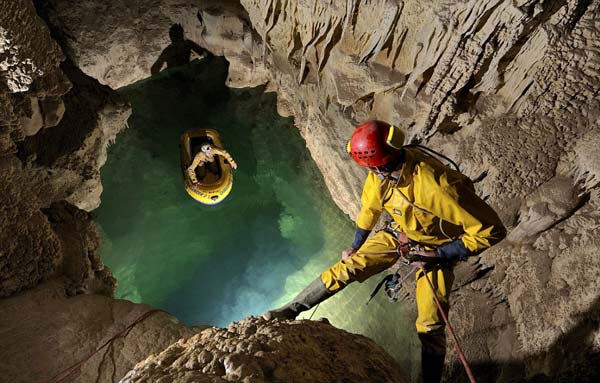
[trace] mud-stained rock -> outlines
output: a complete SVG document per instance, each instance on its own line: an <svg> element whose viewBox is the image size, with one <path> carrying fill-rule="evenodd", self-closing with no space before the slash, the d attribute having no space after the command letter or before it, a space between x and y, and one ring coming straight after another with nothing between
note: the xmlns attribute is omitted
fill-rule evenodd
<svg viewBox="0 0 600 383"><path fill-rule="evenodd" d="M140 363L122 379L120 383L135 383L165 381L181 383L191 382L306 382L408 382L396 362L381 348L367 338L337 329L327 323L312 321L267 321L255 318L250 318L229 325L227 329L209 328L186 340L181 340L157 355L152 356Z"/></svg>

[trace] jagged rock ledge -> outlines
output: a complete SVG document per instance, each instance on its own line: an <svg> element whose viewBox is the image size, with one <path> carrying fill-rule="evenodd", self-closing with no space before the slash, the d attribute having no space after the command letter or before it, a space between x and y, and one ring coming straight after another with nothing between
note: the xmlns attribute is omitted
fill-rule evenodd
<svg viewBox="0 0 600 383"><path fill-rule="evenodd" d="M151 356L138 364L119 383L168 382L173 383L236 382L254 383L265 382L314 382L379 382L394 383L408 382L397 363L380 347L368 338L338 329L325 322L311 321L271 321L250 317L239 322L233 323L226 328L211 327L186 340L182 339L159 354Z"/></svg>

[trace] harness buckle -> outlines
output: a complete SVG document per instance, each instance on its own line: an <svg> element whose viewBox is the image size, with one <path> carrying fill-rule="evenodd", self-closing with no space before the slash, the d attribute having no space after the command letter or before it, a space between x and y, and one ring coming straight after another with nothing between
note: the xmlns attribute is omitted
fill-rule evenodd
<svg viewBox="0 0 600 383"><path fill-rule="evenodd" d="M402 285L397 282L399 278L395 278L397 279L388 282L384 291L385 294L387 299L390 303L394 303L398 301L400 290L402 286Z"/></svg>

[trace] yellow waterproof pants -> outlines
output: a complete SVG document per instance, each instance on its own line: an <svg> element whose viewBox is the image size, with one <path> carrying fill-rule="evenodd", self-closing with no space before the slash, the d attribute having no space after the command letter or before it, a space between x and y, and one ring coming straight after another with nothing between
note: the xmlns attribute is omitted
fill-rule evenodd
<svg viewBox="0 0 600 383"><path fill-rule="evenodd" d="M399 243L393 235L384 231L379 231L366 241L356 254L346 260L339 261L321 274L321 279L329 291L336 293L352 282L357 281L362 282L368 278L385 270L393 265L397 261L399 256L395 253L387 254L370 254L380 251L387 251L394 250L398 247ZM433 297L433 292L426 279L422 270L418 270L416 274L416 296L418 315L416 322L416 328L424 350L433 354L445 354L445 336L444 331L445 325ZM449 306L448 299L453 279L453 274L451 270L437 265L432 265L427 269L427 274L434 287L437 296L441 303L447 316Z"/></svg>
<svg viewBox="0 0 600 383"><path fill-rule="evenodd" d="M440 355L444 355L446 347L445 331L445 323L439 311L434 298L432 289L427 280L423 271L419 269L416 274L416 298L418 314L416 322L416 327L419 338L422 344L423 351L429 354ZM435 293L447 317L449 306L449 296L454 277L452 270L437 265L433 265L427 268L427 276L434 287Z"/></svg>

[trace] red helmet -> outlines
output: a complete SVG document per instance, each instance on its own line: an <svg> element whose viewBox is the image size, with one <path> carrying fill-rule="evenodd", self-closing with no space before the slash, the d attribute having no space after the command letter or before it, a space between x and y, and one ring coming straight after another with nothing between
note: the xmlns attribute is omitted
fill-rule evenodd
<svg viewBox="0 0 600 383"><path fill-rule="evenodd" d="M356 128L347 144L346 150L358 164L364 167L379 167L388 164L397 159L401 154L401 149L404 139L404 135L401 130L383 121L374 120L363 123Z"/></svg>

